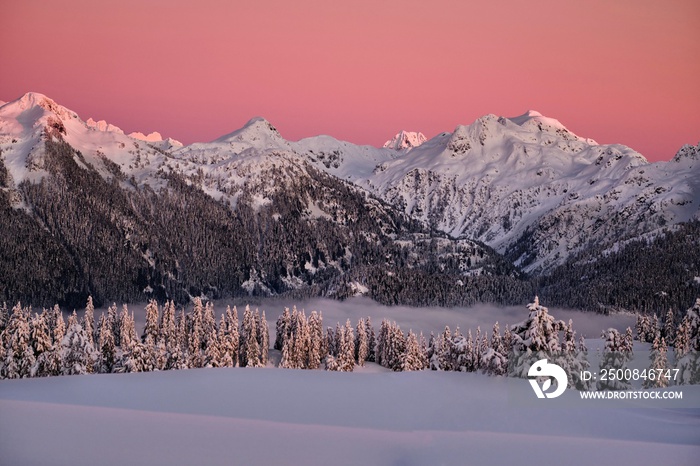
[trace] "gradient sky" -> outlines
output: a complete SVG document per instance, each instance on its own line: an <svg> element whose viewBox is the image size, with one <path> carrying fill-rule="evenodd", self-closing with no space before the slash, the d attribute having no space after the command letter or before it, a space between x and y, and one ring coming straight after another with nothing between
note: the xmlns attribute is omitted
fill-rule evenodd
<svg viewBox="0 0 700 466"><path fill-rule="evenodd" d="M131 0L1 1L0 6L0 100L13 100L28 91L42 92L85 118L104 119L127 131L158 132L186 143L211 140L238 128L255 115L265 116L290 141L325 133L355 143L380 145L401 129L420 131L430 137L488 113L513 117L532 108L559 120L577 134L605 143L621 142L637 150L653 161L670 159L683 144L700 142L700 3L696 0L481 0L388 1L374 0L268 0L230 1Z"/></svg>

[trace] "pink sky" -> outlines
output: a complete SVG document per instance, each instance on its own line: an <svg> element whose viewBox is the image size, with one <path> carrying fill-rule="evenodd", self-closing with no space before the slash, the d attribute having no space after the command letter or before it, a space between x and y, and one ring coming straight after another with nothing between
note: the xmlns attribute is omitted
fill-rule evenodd
<svg viewBox="0 0 700 466"><path fill-rule="evenodd" d="M554 0L430 1L333 0L187 1L174 0L62 1L25 0L0 2L0 100L13 100L28 91L42 92L85 118L104 119L127 131L158 132L186 143L211 140L238 128L255 115L265 116L290 141L325 133L355 143L380 145L401 129L420 131L430 137L471 121L486 113L513 117L531 108L559 120L575 133L605 143L621 142L634 148L653 161L670 159L682 144L700 142L700 3L696 0Z"/></svg>

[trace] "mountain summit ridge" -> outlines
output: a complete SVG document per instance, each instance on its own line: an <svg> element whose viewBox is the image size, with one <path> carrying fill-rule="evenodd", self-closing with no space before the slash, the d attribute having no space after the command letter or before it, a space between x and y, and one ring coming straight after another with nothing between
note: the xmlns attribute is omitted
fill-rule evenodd
<svg viewBox="0 0 700 466"><path fill-rule="evenodd" d="M235 207L242 182L263 189L257 202L262 206L277 187L266 188L259 175L277 173L289 182L308 165L369 192L429 228L455 238L478 239L530 273L545 273L594 243L612 245L646 235L681 222L699 218L700 195L698 149L691 145L684 146L670 162L651 163L631 148L617 144L602 145L573 133L557 120L532 110L513 118L489 114L427 140L421 133L400 132L382 148L356 145L327 136L318 136L287 142L270 122L261 117L252 118L241 128L212 141L180 146L170 141L136 134L127 135L106 123L84 122L74 113L40 93L30 93L0 107L0 145L4 162L15 186L23 180L38 182L46 174L42 141L47 137L60 137L82 154L79 163L94 167L103 178L112 178L117 166L122 176L136 185L159 189L166 185L164 173L173 173L188 179L215 199L225 201Z"/></svg>

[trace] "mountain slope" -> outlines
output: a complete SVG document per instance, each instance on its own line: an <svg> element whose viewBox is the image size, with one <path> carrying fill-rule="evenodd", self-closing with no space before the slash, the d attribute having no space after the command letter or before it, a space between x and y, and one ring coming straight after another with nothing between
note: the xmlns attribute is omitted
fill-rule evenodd
<svg viewBox="0 0 700 466"><path fill-rule="evenodd" d="M399 132L391 148L358 146L326 136L287 142L268 120L253 118L242 128L210 142L185 146L156 134L126 133L106 122L82 121L77 114L40 94L30 93L0 107L0 200L3 230L11 238L2 252L0 299L82 304L89 293L99 300L142 300L149 296L182 300L201 293L212 297L247 294L323 294L340 298L364 291L384 303L467 305L476 301L521 302L550 281L525 280L521 270L541 278L589 260L593 269L606 263L589 257L670 234L683 223L700 217L700 146L684 146L670 162L651 164L630 148L619 145L601 145L572 133L559 122L533 111L512 119L489 115L423 142L419 135ZM595 307L597 303L562 293L561 304ZM617 300L612 293L603 300L612 305Z"/></svg>
<svg viewBox="0 0 700 466"><path fill-rule="evenodd" d="M2 119L1 209L12 214L3 217L2 229L14 238L27 238L27 242L13 242L2 250L3 276L0 298L46 304L78 305L91 293L97 302L108 300L139 301L151 296L182 301L199 294L211 297L284 293L335 294L351 285L349 271L366 270L351 276L362 283L374 268L388 273L401 268L433 269L468 280L481 274L518 273L489 248L470 241L432 238L420 223L361 189L322 171L291 149L266 120L254 119L244 128L211 143L169 150L167 146L132 138L110 125L91 126L43 95L31 94L0 108ZM26 249L31 249L30 262L21 260Z"/></svg>
<svg viewBox="0 0 700 466"><path fill-rule="evenodd" d="M665 163L650 164L638 153L622 145L601 145L573 134L558 122L531 111L520 117L509 119L488 115L467 126L458 126L453 133L442 133L406 154L378 166L371 175L354 180L388 201L402 207L405 212L448 234L478 239L491 246L531 272L546 271L561 263L571 254L585 248L591 243L608 243L633 238L661 227L698 217L700 165L682 160Z"/></svg>

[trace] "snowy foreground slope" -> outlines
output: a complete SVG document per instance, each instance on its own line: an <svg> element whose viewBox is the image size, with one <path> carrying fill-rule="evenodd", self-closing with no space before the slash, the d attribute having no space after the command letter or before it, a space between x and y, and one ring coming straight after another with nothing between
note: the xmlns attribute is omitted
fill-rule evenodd
<svg viewBox="0 0 700 466"><path fill-rule="evenodd" d="M317 371L235 368L6 380L0 383L0 463L11 465L40 464L102 465L115 464L185 464L357 464L376 465L469 464L569 464L692 465L700 454L700 408L652 408L642 402L581 401L576 391L569 391L557 400L536 400L526 380L487 377L477 374L437 372L391 373L370 365L364 373L336 373ZM700 387L685 387L683 405L699 406Z"/></svg>

